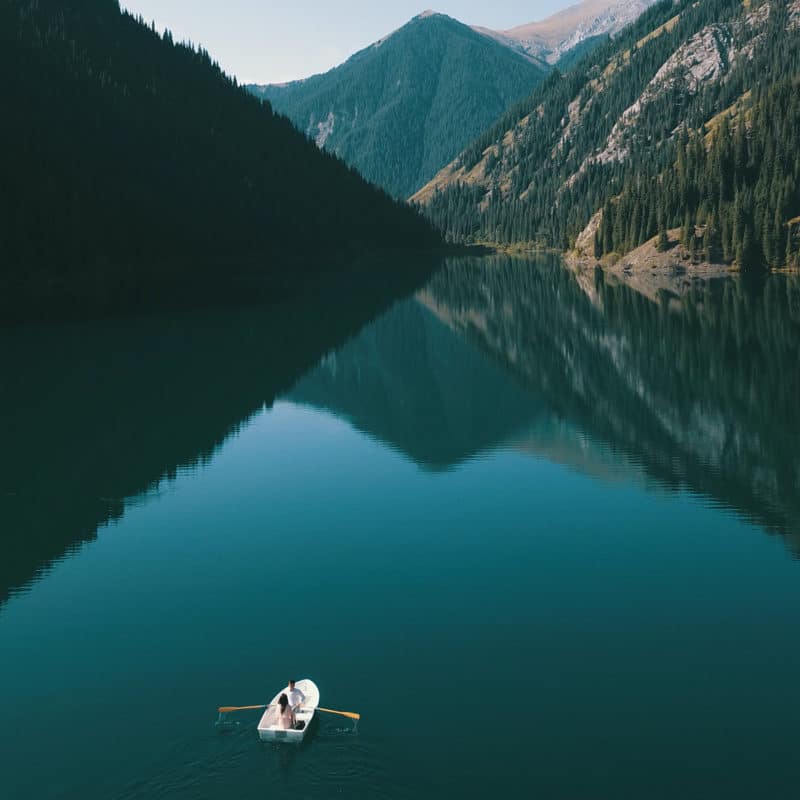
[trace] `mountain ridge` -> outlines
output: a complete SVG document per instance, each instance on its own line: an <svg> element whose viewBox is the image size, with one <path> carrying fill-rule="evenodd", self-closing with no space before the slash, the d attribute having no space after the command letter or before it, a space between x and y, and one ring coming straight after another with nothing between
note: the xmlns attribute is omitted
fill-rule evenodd
<svg viewBox="0 0 800 800"><path fill-rule="evenodd" d="M636 18L654 0L584 0L543 20L502 31L462 23L453 17L430 9L360 50L329 71L281 84L248 84L246 88L284 114L319 147L335 153L393 196L405 199L421 188L466 144L528 93L556 64L567 68ZM525 62L525 67L510 54Z"/></svg>
<svg viewBox="0 0 800 800"><path fill-rule="evenodd" d="M442 13L423 12L395 31L352 55L348 60L328 72L279 86L250 84L246 88L256 96L269 101L275 110L289 117L297 127L318 144L358 169L365 178L387 190L393 196L404 199L425 183L464 146L516 102L524 98L544 76L546 70L528 58Z"/></svg>

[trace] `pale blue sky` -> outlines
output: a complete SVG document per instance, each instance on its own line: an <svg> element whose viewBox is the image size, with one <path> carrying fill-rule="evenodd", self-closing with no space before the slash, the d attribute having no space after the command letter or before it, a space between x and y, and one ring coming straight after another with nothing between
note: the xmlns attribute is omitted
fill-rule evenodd
<svg viewBox="0 0 800 800"><path fill-rule="evenodd" d="M399 27L432 4L434 0L333 0L329 2L256 0L121 0L122 6L155 22L160 31L167 26L178 40L187 39L204 46L225 70L243 82L282 82L324 71L346 59L351 54ZM544 18L558 9L574 4L577 0L443 0L429 7L467 23L502 29Z"/></svg>

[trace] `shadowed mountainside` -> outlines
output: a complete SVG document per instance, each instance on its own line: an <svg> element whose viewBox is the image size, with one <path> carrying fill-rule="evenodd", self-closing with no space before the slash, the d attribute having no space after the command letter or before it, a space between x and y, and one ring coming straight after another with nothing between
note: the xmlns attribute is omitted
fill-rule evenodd
<svg viewBox="0 0 800 800"><path fill-rule="evenodd" d="M121 9L115 0L0 0L0 71L8 77L2 88L3 119L0 135L0 318L18 311L24 299L38 316L43 298L70 309L77 298L96 306L165 292L176 285L181 296L203 283L213 297L240 273L279 289L287 284L303 284L313 266L330 272L342 265L338 259L294 258L298 251L341 255L345 264L355 254L374 250L423 248L440 244L440 237L407 206L395 202L333 156L321 152L280 115L242 89L217 66L206 51L174 42L168 30L162 35Z"/></svg>

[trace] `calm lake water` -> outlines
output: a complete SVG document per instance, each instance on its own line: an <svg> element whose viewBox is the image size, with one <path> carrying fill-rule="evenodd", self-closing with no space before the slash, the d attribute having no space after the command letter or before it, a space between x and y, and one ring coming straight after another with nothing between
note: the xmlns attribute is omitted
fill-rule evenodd
<svg viewBox="0 0 800 800"><path fill-rule="evenodd" d="M410 798L536 796L543 798L793 798L800 783L797 737L800 706L800 281L778 276L751 288L734 281L632 288L591 273L575 274L553 260L496 258L451 260L412 296L375 286L280 309L220 310L6 330L0 333L3 460L0 466L0 668L2 795L9 798ZM253 711L217 724L217 705L265 703L290 675L315 679L325 706L361 712L360 724L324 714L301 748L260 744Z"/></svg>

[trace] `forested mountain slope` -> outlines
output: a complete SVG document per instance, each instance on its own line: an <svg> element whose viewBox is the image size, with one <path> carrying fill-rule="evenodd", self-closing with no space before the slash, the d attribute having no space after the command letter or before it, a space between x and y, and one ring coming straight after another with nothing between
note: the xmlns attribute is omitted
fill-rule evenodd
<svg viewBox="0 0 800 800"><path fill-rule="evenodd" d="M759 269L797 261L800 206L800 0L684 0L660 3L644 13L639 20L563 75L555 72L526 99L477 140L414 197L453 240L538 243L568 249L584 231L595 253L624 252L657 235L666 248L666 229L681 227L685 245L710 257L737 262L741 268Z"/></svg>
<svg viewBox="0 0 800 800"><path fill-rule="evenodd" d="M351 57L347 62L329 72L285 85L248 86L255 95L269 99L275 109L289 116L298 127L323 147L357 168L363 176L399 198L407 198L513 104L526 97L546 72L528 58L447 16L427 12L385 38Z"/></svg>
<svg viewBox="0 0 800 800"><path fill-rule="evenodd" d="M414 211L391 200L334 157L321 152L289 123L222 73L206 52L174 43L168 32L162 36L121 10L115 0L0 0L0 67L4 76L0 136L0 287L7 298L24 284L29 289L101 284L114 290L124 271L136 280L158 263L160 273L180 270L193 275L198 257L225 259L227 275L233 262L244 255L257 258L259 270L280 272L286 268L282 260L264 257L316 244L334 253L378 245L400 246L436 243L439 239Z"/></svg>

